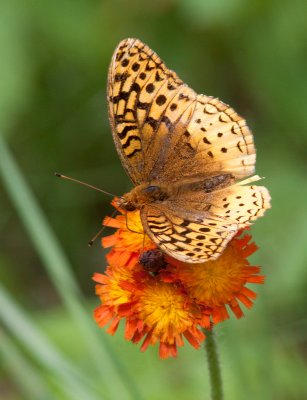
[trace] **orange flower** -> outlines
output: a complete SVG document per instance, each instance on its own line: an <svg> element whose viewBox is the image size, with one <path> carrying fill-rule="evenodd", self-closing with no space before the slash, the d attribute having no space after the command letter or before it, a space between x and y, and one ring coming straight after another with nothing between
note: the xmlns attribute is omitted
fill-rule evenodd
<svg viewBox="0 0 307 400"><path fill-rule="evenodd" d="M238 319L244 315L238 300L247 307L251 308L253 304L252 300L256 298L256 293L245 286L248 283L255 283L260 284L264 282L264 276L259 275L260 267L256 266L251 266L246 258L252 254L258 249L255 243L249 243L251 239L251 235L245 234L242 238L242 230L230 241L227 247L219 258L205 263L191 264L181 262L168 257L169 266L165 276L166 281L179 281L184 286L188 293L197 303L204 304L212 309L213 322L217 323L229 317L226 305L228 305Z"/></svg>
<svg viewBox="0 0 307 400"><path fill-rule="evenodd" d="M245 286L250 283L263 283L264 277L259 274L260 268L256 266L251 266L247 258L257 250L257 246L251 241L251 236L240 231L231 241L218 259L198 264L183 263L163 254L144 232L138 211L125 213L120 209L121 214L113 218L105 218L104 225L118 228L114 234L101 240L104 247L113 247L107 258L109 265L104 274L95 274L93 278L97 283L96 292L103 304L95 309L94 316L100 328L109 324L107 332L113 335L122 319L125 323L125 338L137 344L142 341L141 350L145 351L149 345L159 344L159 353L161 358L173 357L177 356L177 349L184 344L184 337L196 350L205 338L202 328L211 329L212 325L229 318L228 309L229 307L238 319L243 316L240 302L248 308L252 307L256 293Z"/></svg>
<svg viewBox="0 0 307 400"><path fill-rule="evenodd" d="M118 207L116 199L114 199L112 205L123 215L118 215L114 218L110 217L106 217L103 222L103 225L118 229L115 233L102 239L102 246L105 248L113 247L106 257L109 264L111 265L131 267L136 263L141 252L156 247L156 246L144 232L140 217L140 211L138 210L130 212L125 212Z"/></svg>
<svg viewBox="0 0 307 400"><path fill-rule="evenodd" d="M105 275L95 274L93 278L98 284L96 288L96 293L100 298L103 304L95 309L94 316L99 326L103 327L111 322L107 332L111 334L115 333L121 319L125 318L126 322L125 333L125 338L135 343L139 342L144 338L141 350L145 351L149 345L160 343L159 353L161 358L177 355L177 346L183 346L183 336L197 349L205 337L200 327L210 328L210 314L208 308L198 305L192 301L178 285L163 282L158 275L154 277L147 273L140 264L136 264L133 269L126 269L122 267L108 267Z"/></svg>

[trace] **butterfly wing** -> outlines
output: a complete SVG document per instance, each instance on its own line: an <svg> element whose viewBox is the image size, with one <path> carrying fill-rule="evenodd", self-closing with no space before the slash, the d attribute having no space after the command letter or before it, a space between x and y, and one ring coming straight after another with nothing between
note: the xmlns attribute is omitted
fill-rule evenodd
<svg viewBox="0 0 307 400"><path fill-rule="evenodd" d="M156 207L148 204L141 211L141 217L142 223L146 232L149 236L159 247L163 251L174 258L184 262L195 263L204 262L218 257L222 252L229 240L233 237L237 230L237 224L228 222L216 216L206 213L197 215L181 210L172 211L169 207Z"/></svg>
<svg viewBox="0 0 307 400"><path fill-rule="evenodd" d="M240 229L250 225L258 218L264 215L265 211L271 207L270 202L271 198L269 192L266 187L253 185L251 186L243 186L242 182L227 187L223 189L212 192L210 202L211 205L210 209L210 213L220 217L230 223L236 223L239 230Z"/></svg>
<svg viewBox="0 0 307 400"><path fill-rule="evenodd" d="M168 69L162 61L148 46L136 39L126 39L120 43L115 52L109 69L108 92L109 115L116 147L124 167L135 184L157 180L161 182L173 182L184 177L205 176L214 172L226 171L238 179L251 175L254 171L255 151L252 135L245 122L232 108L215 98L197 94L180 80L174 72Z"/></svg>
<svg viewBox="0 0 307 400"><path fill-rule="evenodd" d="M197 95L193 114L183 133L179 134L173 147L171 157L169 154L164 159L163 167L164 173L162 171L161 160L155 171L151 172L150 178L154 178L158 176L164 181L172 181L172 177L176 170L176 175L185 178L196 176L207 176L219 172L231 173L237 179L241 179L254 174L255 168L256 156L252 133L247 126L245 121L230 107L216 98L201 95Z"/></svg>
<svg viewBox="0 0 307 400"><path fill-rule="evenodd" d="M182 261L191 263L204 262L218 257L221 253L230 239L234 236L238 229L243 228L249 225L260 216L270 207L270 196L268 190L261 186L244 186L240 184L234 184L225 188L208 193L200 191L179 194L176 198L171 198L165 203L158 204L154 206L146 206L141 212L142 222L147 233L156 244L169 255ZM256 175L253 180L259 179Z"/></svg>

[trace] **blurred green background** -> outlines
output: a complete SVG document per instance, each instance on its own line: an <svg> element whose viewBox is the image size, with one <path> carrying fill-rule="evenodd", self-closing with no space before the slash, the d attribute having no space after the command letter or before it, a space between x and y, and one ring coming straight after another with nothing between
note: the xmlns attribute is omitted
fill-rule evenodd
<svg viewBox="0 0 307 400"><path fill-rule="evenodd" d="M217 328L227 400L260 399L300 400L307 398L307 319L306 315L307 301L307 211L306 206L307 134L306 35L306 1L182 0L129 1L1 0L0 5L0 193L1 203L0 226L0 398L4 400L39 399L144 399L148 400L177 399L209 399L209 390L205 354L187 345L180 350L178 360L159 361L156 347L142 354L137 347L124 341L122 330L113 338L97 328L91 317L93 308L98 305L91 276L105 267L104 254L98 242L90 250L86 243L99 228L103 216L112 212L108 197L74 184L57 180L52 173L58 171L119 194L131 188L121 166L112 141L106 106L106 81L108 64L118 42L127 37L138 37L158 53L170 68L198 92L219 97L245 116L254 133L257 150L257 174L266 177L265 184L271 191L273 208L251 230L260 249L251 261L262 266L267 279L265 286L256 289L260 295L254 307L240 322L232 318Z"/></svg>

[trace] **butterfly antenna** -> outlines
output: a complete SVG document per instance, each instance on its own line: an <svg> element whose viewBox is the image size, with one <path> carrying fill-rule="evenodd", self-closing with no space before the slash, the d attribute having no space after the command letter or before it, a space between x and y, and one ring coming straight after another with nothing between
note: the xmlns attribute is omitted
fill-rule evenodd
<svg viewBox="0 0 307 400"><path fill-rule="evenodd" d="M122 196L117 196L111 193L96 187L92 185L76 179L69 177L59 173L55 172L54 175L59 178L69 180L82 185L90 188L103 193L110 196L115 197L120 197Z"/></svg>
<svg viewBox="0 0 307 400"><path fill-rule="evenodd" d="M88 243L88 246L91 247L92 247L92 246L94 242L102 233L106 227L107 226L103 226L95 235Z"/></svg>

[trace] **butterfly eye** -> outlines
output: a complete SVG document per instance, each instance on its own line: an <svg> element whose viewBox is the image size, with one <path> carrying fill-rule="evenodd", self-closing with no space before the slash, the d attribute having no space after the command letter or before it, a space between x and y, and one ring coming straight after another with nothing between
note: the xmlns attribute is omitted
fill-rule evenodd
<svg viewBox="0 0 307 400"><path fill-rule="evenodd" d="M143 189L144 194L151 194L160 192L160 188L159 186L155 186L151 185L152 186L149 186Z"/></svg>
<svg viewBox="0 0 307 400"><path fill-rule="evenodd" d="M152 185L151 185L142 189L143 194L152 200L157 201L163 201L167 199L168 197L167 193L163 191L162 191L161 187Z"/></svg>

